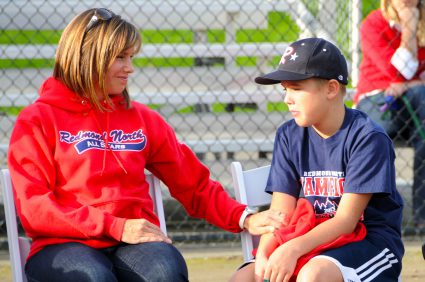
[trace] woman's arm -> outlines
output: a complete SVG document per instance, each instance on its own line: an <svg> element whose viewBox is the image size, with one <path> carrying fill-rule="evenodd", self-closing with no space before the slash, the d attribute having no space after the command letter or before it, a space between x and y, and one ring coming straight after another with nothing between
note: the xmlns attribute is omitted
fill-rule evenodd
<svg viewBox="0 0 425 282"><path fill-rule="evenodd" d="M417 7L402 7L398 12L400 22L401 30L401 42L400 47L406 48L415 58L417 55L417 27L419 19L419 11Z"/></svg>
<svg viewBox="0 0 425 282"><path fill-rule="evenodd" d="M417 27L419 19L419 11L417 7L407 6L402 6L397 11L400 22L401 34L401 40L400 45L393 55L391 59L391 63L400 73L406 80L412 79L417 71L419 64L418 59L417 36Z"/></svg>

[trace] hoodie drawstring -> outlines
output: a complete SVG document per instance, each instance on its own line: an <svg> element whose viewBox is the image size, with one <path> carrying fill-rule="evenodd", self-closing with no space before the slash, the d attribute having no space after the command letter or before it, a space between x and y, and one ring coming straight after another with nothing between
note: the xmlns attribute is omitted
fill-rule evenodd
<svg viewBox="0 0 425 282"><path fill-rule="evenodd" d="M107 150L112 153L113 156L116 161L121 168L125 173L125 174L129 174L128 173L121 161L115 152L110 148L108 140L109 132L109 119L110 115L109 112L106 112L106 135L103 136L104 141L105 145L105 149L103 154L102 169L101 176L105 170L106 166L106 154ZM96 116L96 115L93 110L93 116L100 131L104 132L100 123Z"/></svg>

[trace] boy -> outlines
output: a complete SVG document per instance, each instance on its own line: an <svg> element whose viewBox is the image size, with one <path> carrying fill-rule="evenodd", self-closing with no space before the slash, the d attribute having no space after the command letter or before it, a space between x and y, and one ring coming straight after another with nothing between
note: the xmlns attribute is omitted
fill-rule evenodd
<svg viewBox="0 0 425 282"><path fill-rule="evenodd" d="M365 113L344 107L345 86L348 82L347 64L339 49L328 41L318 38L307 38L293 43L286 49L281 59L278 70L255 79L258 84L281 84L286 92L284 100L294 118L281 125L276 134L272 163L266 191L273 194L270 209L278 210L291 217L289 225L271 234L262 236L256 255L255 264L249 264L241 269L232 277L232 281L275 281L351 281L397 281L401 271L401 263L404 249L401 237L402 199L396 189L395 182L394 152L391 140L382 129L370 120ZM306 198L297 200L301 192Z"/></svg>

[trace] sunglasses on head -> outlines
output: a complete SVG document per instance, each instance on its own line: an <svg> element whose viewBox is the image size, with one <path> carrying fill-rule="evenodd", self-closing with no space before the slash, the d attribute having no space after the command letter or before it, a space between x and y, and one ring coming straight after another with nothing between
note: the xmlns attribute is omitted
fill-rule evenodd
<svg viewBox="0 0 425 282"><path fill-rule="evenodd" d="M91 19L87 25L86 28L85 32L86 32L92 28L99 20L107 21L111 19L111 18L116 15L111 11L105 8L97 8L99 9L95 9L95 11Z"/></svg>

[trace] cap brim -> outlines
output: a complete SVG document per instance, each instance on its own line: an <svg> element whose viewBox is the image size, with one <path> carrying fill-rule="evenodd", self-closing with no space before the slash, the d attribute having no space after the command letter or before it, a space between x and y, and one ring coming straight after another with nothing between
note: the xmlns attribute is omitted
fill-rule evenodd
<svg viewBox="0 0 425 282"><path fill-rule="evenodd" d="M295 81L307 79L315 76L313 75L315 74L303 74L290 72L281 70L277 70L277 71L272 72L262 76L258 77L255 78L255 82L259 84L268 85L280 83L282 81Z"/></svg>

